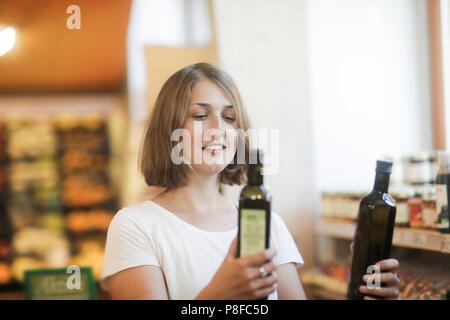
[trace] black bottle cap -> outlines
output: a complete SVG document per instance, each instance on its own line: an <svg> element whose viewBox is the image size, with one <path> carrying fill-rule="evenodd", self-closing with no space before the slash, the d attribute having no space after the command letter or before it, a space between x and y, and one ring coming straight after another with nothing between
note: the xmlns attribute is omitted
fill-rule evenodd
<svg viewBox="0 0 450 320"><path fill-rule="evenodd" d="M391 173L392 169L393 162L386 160L377 160L376 168L376 172L383 173Z"/></svg>

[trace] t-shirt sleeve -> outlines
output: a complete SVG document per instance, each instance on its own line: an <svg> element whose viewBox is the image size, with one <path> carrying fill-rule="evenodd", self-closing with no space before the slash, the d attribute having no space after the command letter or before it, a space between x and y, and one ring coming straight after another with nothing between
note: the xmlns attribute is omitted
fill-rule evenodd
<svg viewBox="0 0 450 320"><path fill-rule="evenodd" d="M303 259L296 245L294 240L281 217L277 213L272 212L272 216L271 239L272 245L277 248L277 254L274 260L275 265L280 265L292 262L295 263L296 268L301 267L304 263Z"/></svg>
<svg viewBox="0 0 450 320"><path fill-rule="evenodd" d="M101 277L100 282L101 286L104 290L108 291L106 279L120 271L130 268L145 265L150 265L161 266L155 253L154 245L149 237L142 228L134 212L129 208L125 208L116 213L109 226L107 236Z"/></svg>

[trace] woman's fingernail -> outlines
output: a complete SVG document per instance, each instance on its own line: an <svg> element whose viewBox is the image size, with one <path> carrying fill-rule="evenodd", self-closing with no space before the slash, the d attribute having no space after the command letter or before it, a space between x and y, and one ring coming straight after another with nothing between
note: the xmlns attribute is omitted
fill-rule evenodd
<svg viewBox="0 0 450 320"><path fill-rule="evenodd" d="M363 291L365 288L365 286L360 286L359 289L361 291Z"/></svg>
<svg viewBox="0 0 450 320"><path fill-rule="evenodd" d="M364 275L363 277L363 281L367 282L369 280L369 276L368 275Z"/></svg>

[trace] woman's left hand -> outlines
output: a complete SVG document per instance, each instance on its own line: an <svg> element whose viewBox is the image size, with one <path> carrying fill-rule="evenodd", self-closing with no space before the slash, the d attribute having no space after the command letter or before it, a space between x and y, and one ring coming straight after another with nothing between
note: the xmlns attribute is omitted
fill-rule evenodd
<svg viewBox="0 0 450 320"><path fill-rule="evenodd" d="M364 296L364 300L375 300L377 299L394 300L398 299L399 293L399 286L400 282L397 274L397 270L399 266L398 260L394 259L386 259L376 263L375 266L379 268L380 273L376 274L367 274L363 276L363 281L367 283L373 284L376 280L375 276L379 276L379 282L380 286L370 286L370 287L362 285L359 289L363 294L367 294L372 296ZM351 244L351 250L353 253L353 241ZM384 286L380 285L384 283Z"/></svg>

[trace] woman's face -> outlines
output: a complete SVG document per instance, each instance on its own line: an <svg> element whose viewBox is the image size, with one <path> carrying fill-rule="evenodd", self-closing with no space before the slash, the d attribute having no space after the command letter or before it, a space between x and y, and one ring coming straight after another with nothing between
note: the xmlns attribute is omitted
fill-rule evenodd
<svg viewBox="0 0 450 320"><path fill-rule="evenodd" d="M222 89L216 84L210 80L205 79L196 83L192 89L191 99L188 110L188 116L183 128L189 133L190 146L184 144L184 157L188 159L197 173L209 175L220 173L228 164L232 162L237 146L237 128L235 111L230 100Z"/></svg>

